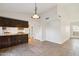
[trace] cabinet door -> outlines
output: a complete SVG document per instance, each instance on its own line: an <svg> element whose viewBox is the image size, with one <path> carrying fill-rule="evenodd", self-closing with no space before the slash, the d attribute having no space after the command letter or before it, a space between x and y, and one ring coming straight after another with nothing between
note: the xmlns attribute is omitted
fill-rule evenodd
<svg viewBox="0 0 79 59"><path fill-rule="evenodd" d="M0 20L0 26L5 26L5 22L1 17Z"/></svg>
<svg viewBox="0 0 79 59"><path fill-rule="evenodd" d="M11 40L10 41L12 46L15 45L17 45L17 36L11 36Z"/></svg>
<svg viewBox="0 0 79 59"><path fill-rule="evenodd" d="M28 35L20 35L22 36L18 36L18 43L20 44L24 43L27 43L27 39L28 41L27 36Z"/></svg>
<svg viewBox="0 0 79 59"><path fill-rule="evenodd" d="M0 18L0 26L2 26L7 27L5 26L10 27L11 25L11 20L6 18L7 19L3 18Z"/></svg>
<svg viewBox="0 0 79 59"><path fill-rule="evenodd" d="M25 43L26 42L25 38L21 36L22 37L18 36L18 43L20 44L21 43Z"/></svg>
<svg viewBox="0 0 79 59"><path fill-rule="evenodd" d="M1 36L3 37L0 37L0 48L10 47L8 46L10 46L9 37L3 36L5 37Z"/></svg>

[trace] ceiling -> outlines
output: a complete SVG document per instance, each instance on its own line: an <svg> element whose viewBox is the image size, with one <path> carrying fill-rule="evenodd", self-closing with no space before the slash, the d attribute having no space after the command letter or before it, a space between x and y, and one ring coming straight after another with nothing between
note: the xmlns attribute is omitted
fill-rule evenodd
<svg viewBox="0 0 79 59"><path fill-rule="evenodd" d="M34 8L35 4L33 3L0 3L0 12L13 12L13 13L15 12L18 13L16 12L20 13L33 14L34 12ZM38 11L37 9L38 14L40 14L44 13L52 8L56 6L56 4L54 3L37 3Z"/></svg>

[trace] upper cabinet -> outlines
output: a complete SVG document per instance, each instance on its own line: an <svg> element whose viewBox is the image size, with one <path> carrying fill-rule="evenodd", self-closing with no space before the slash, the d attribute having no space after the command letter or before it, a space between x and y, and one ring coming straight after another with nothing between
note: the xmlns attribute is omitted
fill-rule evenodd
<svg viewBox="0 0 79 59"><path fill-rule="evenodd" d="M0 17L0 26L5 27L19 27L28 28L29 24L28 26L28 21L24 21L15 19L4 17Z"/></svg>

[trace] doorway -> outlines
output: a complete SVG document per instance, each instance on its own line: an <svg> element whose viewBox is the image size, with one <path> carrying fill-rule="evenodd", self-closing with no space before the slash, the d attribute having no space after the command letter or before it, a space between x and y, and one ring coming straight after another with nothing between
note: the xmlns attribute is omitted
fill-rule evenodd
<svg viewBox="0 0 79 59"><path fill-rule="evenodd" d="M71 38L75 39L79 39L79 23L77 22L75 22L71 24Z"/></svg>

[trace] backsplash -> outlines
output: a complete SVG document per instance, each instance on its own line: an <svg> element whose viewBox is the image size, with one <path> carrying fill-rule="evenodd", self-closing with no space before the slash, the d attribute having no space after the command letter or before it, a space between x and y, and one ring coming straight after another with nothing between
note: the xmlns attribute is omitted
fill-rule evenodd
<svg viewBox="0 0 79 59"><path fill-rule="evenodd" d="M26 34L30 32L29 31L28 28L20 29L20 30L16 27L6 27L6 29L3 29L1 26L0 28L0 35L3 34L7 33L10 34L15 34L22 33Z"/></svg>

